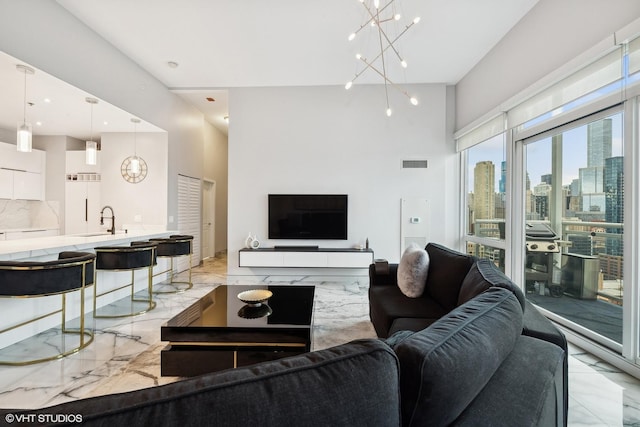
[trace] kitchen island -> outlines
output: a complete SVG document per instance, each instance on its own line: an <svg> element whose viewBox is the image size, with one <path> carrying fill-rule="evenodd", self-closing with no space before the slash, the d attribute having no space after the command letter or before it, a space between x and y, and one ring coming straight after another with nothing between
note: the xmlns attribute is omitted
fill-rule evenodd
<svg viewBox="0 0 640 427"><path fill-rule="evenodd" d="M128 232L118 231L114 235L107 232L90 233L82 235L64 235L27 239L0 241L0 261L25 260L47 260L57 258L58 253L64 251L91 251L97 246L129 245L133 241L165 237L179 232L175 231L141 230L133 230Z"/></svg>
<svg viewBox="0 0 640 427"><path fill-rule="evenodd" d="M168 237L179 232L156 229L120 231L113 234L105 232L80 235L64 235L16 240L0 241L0 261L45 261L57 259L60 252L67 251L93 252L96 247L105 246L129 246L134 241L144 241L154 238ZM0 349L60 325L62 320L57 316L47 316L36 322L27 324L14 330L14 325L20 325L27 320L36 317L40 314L53 311L59 303L58 294L39 298L8 297L0 299L0 310L3 314L0 324ZM145 290L148 286L147 275L145 271L137 271L133 276L128 272L97 271L96 278L101 290L117 288L134 279L134 292ZM99 300L98 309L130 295L130 289L122 288ZM69 313L79 312L80 292L70 292L65 300ZM92 301L95 286L90 286L85 293L84 312L88 314L93 310ZM157 272L167 270L167 260L158 258ZM158 283L167 279L166 274L155 276L153 282Z"/></svg>

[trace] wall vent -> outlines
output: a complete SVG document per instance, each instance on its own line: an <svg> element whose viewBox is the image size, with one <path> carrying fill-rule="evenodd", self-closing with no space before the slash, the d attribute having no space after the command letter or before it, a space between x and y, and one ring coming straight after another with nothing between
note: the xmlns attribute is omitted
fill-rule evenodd
<svg viewBox="0 0 640 427"><path fill-rule="evenodd" d="M425 169L429 166L427 160L403 160L402 163L402 167L403 169L410 168L421 168Z"/></svg>

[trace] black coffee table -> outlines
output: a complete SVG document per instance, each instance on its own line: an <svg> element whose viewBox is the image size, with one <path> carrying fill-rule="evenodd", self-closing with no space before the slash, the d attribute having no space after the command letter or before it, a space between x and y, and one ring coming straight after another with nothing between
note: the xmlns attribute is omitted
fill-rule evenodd
<svg viewBox="0 0 640 427"><path fill-rule="evenodd" d="M314 286L295 286L291 285L277 286L223 286L218 287L161 326L161 340L170 342L161 352L161 376L192 376L277 359L310 351L313 317ZM260 307L247 306L236 297L239 293L251 289L269 289L274 295Z"/></svg>

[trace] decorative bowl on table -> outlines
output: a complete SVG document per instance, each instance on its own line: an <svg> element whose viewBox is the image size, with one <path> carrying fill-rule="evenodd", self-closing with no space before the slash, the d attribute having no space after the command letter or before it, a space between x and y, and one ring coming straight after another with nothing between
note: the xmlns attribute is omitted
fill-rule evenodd
<svg viewBox="0 0 640 427"><path fill-rule="evenodd" d="M255 307L259 307L265 302L273 295L271 291L264 289L255 289L242 292L237 295L238 299L250 306Z"/></svg>

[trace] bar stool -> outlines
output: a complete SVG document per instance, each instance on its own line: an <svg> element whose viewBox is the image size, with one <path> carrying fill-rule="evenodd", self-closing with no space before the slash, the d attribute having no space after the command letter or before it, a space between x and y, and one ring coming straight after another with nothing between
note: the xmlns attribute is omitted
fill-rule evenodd
<svg viewBox="0 0 640 427"><path fill-rule="evenodd" d="M157 294L183 292L193 287L192 278L192 244L194 237L190 235L172 235L168 238L156 238L150 239L150 242L157 244L157 256L161 258L170 258L170 264L169 268L163 271L155 273L154 276L169 273L170 280L168 284L173 285L179 284L187 286L178 287L174 290L164 291L157 290L153 292ZM189 263L188 272L188 281L179 281L175 280L176 273L174 269L174 259L178 258L184 256L188 256Z"/></svg>
<svg viewBox="0 0 640 427"><path fill-rule="evenodd" d="M116 318L133 316L145 313L155 308L156 304L153 300L152 295L152 287L153 267L156 257L156 252L157 244L150 242L136 242L136 244L129 246L104 246L95 248L96 256L96 270L119 271L131 271L131 282L122 286L98 294L97 283L94 290L93 305L93 314L94 318ZM131 287L131 297L132 307L131 312L119 314L97 314L97 298L127 287ZM147 289L148 299L135 298L135 270L147 269ZM136 311L133 307L133 303L145 303L142 309Z"/></svg>
<svg viewBox="0 0 640 427"><path fill-rule="evenodd" d="M94 284L95 280L95 264L96 256L92 253L68 251L59 253L57 260L49 261L6 261L0 262L0 297L18 299L43 297L55 295L61 295L61 308L42 314L36 312L34 317L7 328L0 330L0 334L12 331L56 314L61 314L61 328L63 343L54 355L23 360L0 360L0 365L23 366L58 359L77 352L90 344L94 338L93 331L85 328L85 288ZM66 294L75 291L79 291L79 328L71 329L67 327L66 317L67 307ZM68 350L65 350L65 335L79 335L79 343Z"/></svg>

